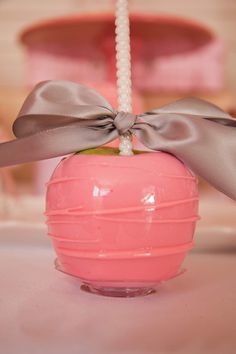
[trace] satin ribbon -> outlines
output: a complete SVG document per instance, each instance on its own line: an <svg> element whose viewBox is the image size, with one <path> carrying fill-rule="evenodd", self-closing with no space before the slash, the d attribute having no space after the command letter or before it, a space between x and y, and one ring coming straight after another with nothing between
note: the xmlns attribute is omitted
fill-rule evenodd
<svg viewBox="0 0 236 354"><path fill-rule="evenodd" d="M202 177L216 188L230 197L236 200L236 120L216 106L202 100L194 98L185 98L148 112L136 116L125 112L118 112L101 96L97 92L82 85L67 81L48 81L38 84L26 99L20 112L13 125L13 132L18 139L0 144L0 166L7 166L60 156L103 145L115 139L121 134L128 132L136 135L140 142L152 150L161 150L174 155L183 162L196 174Z"/></svg>

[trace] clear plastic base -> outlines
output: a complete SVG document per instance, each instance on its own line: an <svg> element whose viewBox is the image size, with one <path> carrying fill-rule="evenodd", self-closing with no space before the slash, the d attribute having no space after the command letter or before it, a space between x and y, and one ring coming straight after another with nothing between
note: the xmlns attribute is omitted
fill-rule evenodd
<svg viewBox="0 0 236 354"><path fill-rule="evenodd" d="M144 287L129 287L131 288L125 287L101 287L86 283L81 284L81 290L94 294L111 297L120 297L127 298L141 296L145 296L151 294L152 294L156 291L154 288Z"/></svg>

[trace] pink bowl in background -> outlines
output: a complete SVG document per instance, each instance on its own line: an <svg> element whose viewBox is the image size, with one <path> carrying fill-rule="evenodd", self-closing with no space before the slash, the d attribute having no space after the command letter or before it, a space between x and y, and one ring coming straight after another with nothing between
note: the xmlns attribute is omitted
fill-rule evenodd
<svg viewBox="0 0 236 354"><path fill-rule="evenodd" d="M146 294L153 290L162 281L167 280L178 275L182 263L188 251L192 248L194 231L197 218L198 206L198 195L196 179L192 174L181 162L171 155L161 152L143 153L131 157L117 156L77 154L62 160L54 172L47 186L47 195L46 210L48 230L57 254L57 269L79 278L90 291L107 295L122 296L132 296Z"/></svg>
<svg viewBox="0 0 236 354"><path fill-rule="evenodd" d="M148 92L165 91L185 92L194 91L216 91L222 88L223 82L223 54L224 50L222 42L210 29L203 25L187 19L170 16L150 14L130 14L131 26L131 50L133 81L135 90ZM77 81L81 83L93 82L99 84L106 82L116 83L115 64L115 39L114 16L109 14L96 14L92 15L80 15L58 18L36 24L26 29L21 35L21 42L25 45L28 56L28 83L31 87L39 81L50 79L64 79Z"/></svg>

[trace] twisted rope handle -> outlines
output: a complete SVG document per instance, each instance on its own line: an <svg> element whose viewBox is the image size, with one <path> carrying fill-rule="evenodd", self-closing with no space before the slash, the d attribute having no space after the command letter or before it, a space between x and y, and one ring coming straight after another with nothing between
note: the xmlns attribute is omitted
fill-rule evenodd
<svg viewBox="0 0 236 354"><path fill-rule="evenodd" d="M119 111L132 112L131 77L131 66L130 43L130 28L129 21L128 4L128 0L116 0L116 10L115 14L116 18L115 24L116 26L115 34L116 32L116 60L117 78L118 100L118 107ZM120 136L120 143L119 147L120 151L120 155L133 155L132 148L132 143L130 134Z"/></svg>

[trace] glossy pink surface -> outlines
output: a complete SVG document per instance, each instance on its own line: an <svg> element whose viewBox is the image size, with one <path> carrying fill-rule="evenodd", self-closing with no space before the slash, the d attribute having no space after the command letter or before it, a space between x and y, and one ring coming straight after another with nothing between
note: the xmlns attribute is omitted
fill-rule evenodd
<svg viewBox="0 0 236 354"><path fill-rule="evenodd" d="M86 282L102 286L153 286L159 282L178 275L181 264L187 252L192 246L192 241L198 210L198 196L196 179L182 163L171 155L160 152L154 153L145 153L129 157L97 155L74 155L61 161L54 172L48 185L47 194L46 213L48 220L48 231L58 256L58 268L65 272L78 277Z"/></svg>

